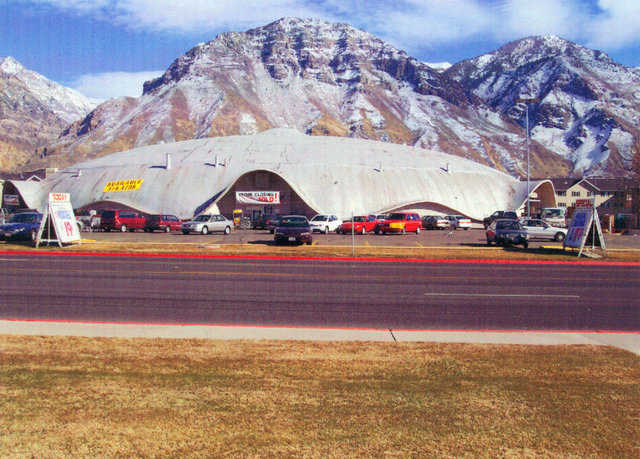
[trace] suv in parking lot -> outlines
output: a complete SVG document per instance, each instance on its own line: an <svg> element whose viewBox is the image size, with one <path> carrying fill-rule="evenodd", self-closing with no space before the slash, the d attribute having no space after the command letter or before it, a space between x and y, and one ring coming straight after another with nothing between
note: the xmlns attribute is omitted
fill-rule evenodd
<svg viewBox="0 0 640 459"><path fill-rule="evenodd" d="M414 212L395 212L390 214L380 227L380 231L384 234L389 232L394 233L399 233L404 234L408 232L414 232L418 235L422 228L422 221L419 215Z"/></svg>
<svg viewBox="0 0 640 459"><path fill-rule="evenodd" d="M108 232L112 230L119 230L123 232L130 231L134 231L137 229L145 229L146 220L145 216L140 212L120 209L115 210L106 210L102 211L100 222L100 226L104 231Z"/></svg>
<svg viewBox="0 0 640 459"><path fill-rule="evenodd" d="M494 243L497 245L523 245L524 249L528 247L528 243L529 237L526 231L522 227L517 220L505 219L497 219L490 224L486 230L487 245Z"/></svg>
<svg viewBox="0 0 640 459"><path fill-rule="evenodd" d="M181 221L174 215L151 215L146 219L146 223L144 229L145 232L152 232L156 230L165 231L163 232L177 231L181 230Z"/></svg>
<svg viewBox="0 0 640 459"><path fill-rule="evenodd" d="M487 229L492 222L497 219L506 219L513 220L517 221L518 219L516 212L510 211L498 210L488 217L483 219L484 228Z"/></svg>

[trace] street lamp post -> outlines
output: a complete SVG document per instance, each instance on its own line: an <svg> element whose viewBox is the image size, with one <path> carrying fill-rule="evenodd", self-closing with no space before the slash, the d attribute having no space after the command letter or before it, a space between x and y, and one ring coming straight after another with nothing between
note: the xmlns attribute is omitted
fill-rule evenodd
<svg viewBox="0 0 640 459"><path fill-rule="evenodd" d="M527 217L530 217L530 159L529 136L529 104L539 102L539 99L535 98L519 98L514 102L519 103L525 103L526 109L526 141L527 163Z"/></svg>

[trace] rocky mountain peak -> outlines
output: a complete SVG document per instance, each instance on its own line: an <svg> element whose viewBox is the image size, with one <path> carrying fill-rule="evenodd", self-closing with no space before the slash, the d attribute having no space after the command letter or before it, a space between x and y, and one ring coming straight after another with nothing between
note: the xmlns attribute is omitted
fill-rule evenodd
<svg viewBox="0 0 640 459"><path fill-rule="evenodd" d="M24 70L24 67L16 60L12 56L8 56L0 59L0 70L6 74L13 75L18 73Z"/></svg>

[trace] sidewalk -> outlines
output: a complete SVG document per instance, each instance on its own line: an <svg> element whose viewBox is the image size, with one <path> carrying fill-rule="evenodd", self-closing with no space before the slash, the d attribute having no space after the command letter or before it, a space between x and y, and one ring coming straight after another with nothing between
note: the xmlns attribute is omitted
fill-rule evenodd
<svg viewBox="0 0 640 459"><path fill-rule="evenodd" d="M640 355L640 332L622 333L566 331L567 332L527 331L430 331L363 329L300 328L294 327L262 327L207 325L158 325L40 321L24 321L0 319L0 334L102 337L125 338L187 338L228 340L232 339L253 340L292 340L337 341L434 342L457 343L539 345L602 345L618 347Z"/></svg>

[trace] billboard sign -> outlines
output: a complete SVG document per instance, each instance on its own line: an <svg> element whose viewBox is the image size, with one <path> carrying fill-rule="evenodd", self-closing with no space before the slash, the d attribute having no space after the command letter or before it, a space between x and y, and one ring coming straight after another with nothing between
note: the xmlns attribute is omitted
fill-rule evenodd
<svg viewBox="0 0 640 459"><path fill-rule="evenodd" d="M236 192L236 202L246 204L280 204L280 196L279 191L243 191L241 192Z"/></svg>
<svg viewBox="0 0 640 459"><path fill-rule="evenodd" d="M80 234L78 225L71 204L69 193L49 193L49 214L58 239L62 243L66 243L75 242L80 240Z"/></svg>

